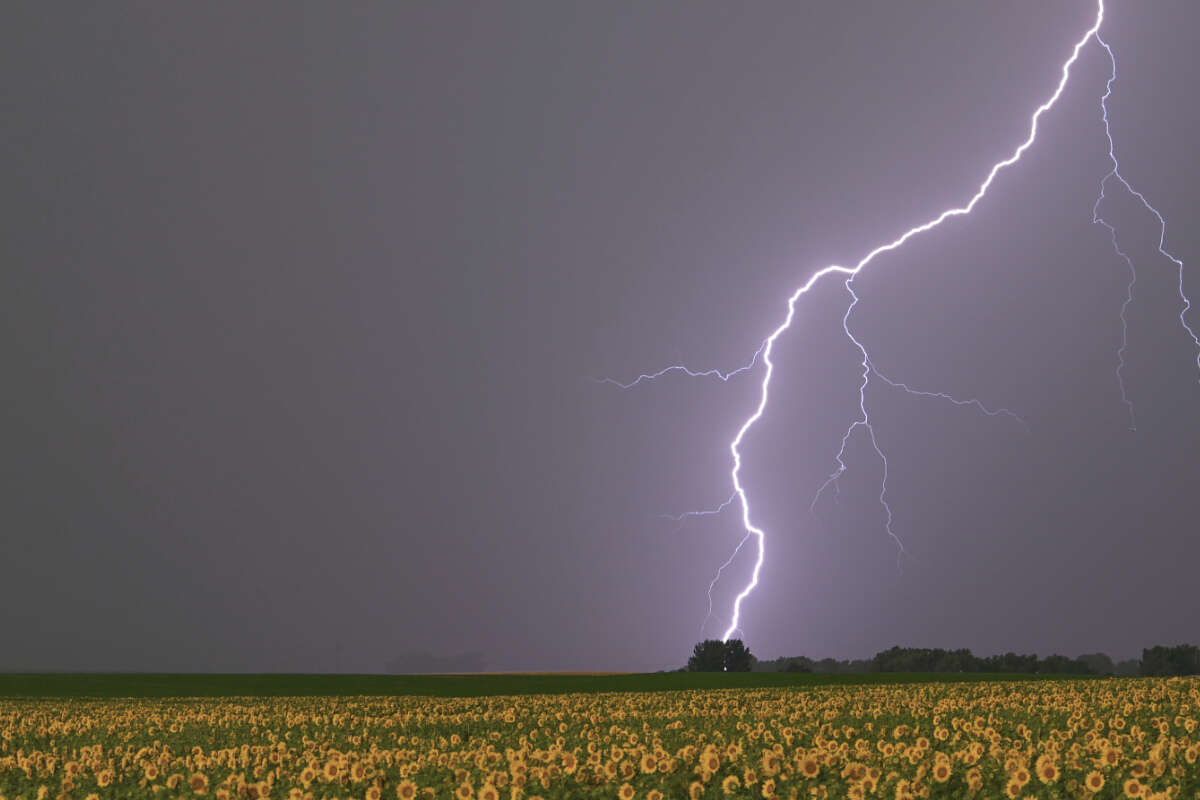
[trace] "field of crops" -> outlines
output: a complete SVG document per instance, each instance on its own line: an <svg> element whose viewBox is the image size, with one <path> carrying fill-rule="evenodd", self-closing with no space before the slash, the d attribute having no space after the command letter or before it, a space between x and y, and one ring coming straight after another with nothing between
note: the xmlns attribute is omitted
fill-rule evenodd
<svg viewBox="0 0 1200 800"><path fill-rule="evenodd" d="M168 699L0 699L0 794L5 800L43 798L453 798L483 800L551 798L902 797L1200 797L1200 679L1118 679L1062 682L990 682L608 694L527 695L474 698L399 697Z"/></svg>

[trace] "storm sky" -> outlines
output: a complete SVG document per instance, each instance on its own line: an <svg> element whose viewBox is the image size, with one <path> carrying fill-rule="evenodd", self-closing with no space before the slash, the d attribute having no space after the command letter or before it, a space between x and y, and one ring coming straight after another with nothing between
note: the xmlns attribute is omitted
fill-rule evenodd
<svg viewBox="0 0 1200 800"><path fill-rule="evenodd" d="M753 563L749 547L724 571L705 627L707 585L743 535L737 512L679 523L656 516L715 506L730 496L730 440L757 403L762 367L726 382L673 375L625 392L593 378L629 379L674 363L726 370L742 365L785 316L787 296L821 266L855 263L870 250L971 197L993 163L1010 156L1095 13L1094 2L946 2L185 4L7 5L0 12L4 423L0 669L378 671L404 654L482 652L490 669L662 669L682 665L696 640L720 635ZM1200 549L1200 368L1182 325L1176 266L1157 253L1158 220L1119 190L1099 207L1140 271L1128 317L1126 385L1138 419L1133 433L1115 373L1128 271L1091 211L1110 161L1099 109L1110 62L1093 39L1024 159L1001 174L975 210L875 260L859 278L852 328L892 379L1014 410L1029 426L871 382L865 397L889 465L888 495L907 557L884 532L879 460L859 430L846 450L847 474L809 510L857 408L861 359L840 328L850 295L833 277L805 296L775 350L770 406L743 443L743 478L768 551L759 586L743 605L743 637L755 655L860 658L894 645L1134 657L1147 645L1200 641L1194 580ZM1110 1L1102 32L1119 61L1109 111L1123 174L1167 218L1166 248L1185 261L1185 290L1200 297L1195 33L1200 6Z"/></svg>

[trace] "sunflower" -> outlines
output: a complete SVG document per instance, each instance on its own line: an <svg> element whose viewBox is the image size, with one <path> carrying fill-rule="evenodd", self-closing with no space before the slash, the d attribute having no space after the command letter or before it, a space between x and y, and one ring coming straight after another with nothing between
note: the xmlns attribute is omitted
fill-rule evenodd
<svg viewBox="0 0 1200 800"><path fill-rule="evenodd" d="M209 780L205 774L197 773L192 775L189 781L189 786L195 794L206 794L209 787Z"/></svg>
<svg viewBox="0 0 1200 800"><path fill-rule="evenodd" d="M647 794L646 800L663 800L664 796L660 790L656 789L651 789Z"/></svg>
<svg viewBox="0 0 1200 800"><path fill-rule="evenodd" d="M455 791L455 797L459 800L472 800L474 794L473 789L469 783L464 782L459 785Z"/></svg>
<svg viewBox="0 0 1200 800"><path fill-rule="evenodd" d="M478 800L500 800L498 791L492 783L486 781L477 794Z"/></svg>
<svg viewBox="0 0 1200 800"><path fill-rule="evenodd" d="M1047 784L1053 783L1059 778L1059 771L1052 757L1048 755L1044 755L1038 759L1036 770L1039 779L1042 783Z"/></svg>
<svg viewBox="0 0 1200 800"><path fill-rule="evenodd" d="M1141 797L1143 792L1142 784L1135 778L1130 778L1123 784L1123 789L1125 797L1130 798L1134 798Z"/></svg>
<svg viewBox="0 0 1200 800"><path fill-rule="evenodd" d="M365 796L365 800L381 800L382 793L378 786L372 786L367 789Z"/></svg>
<svg viewBox="0 0 1200 800"><path fill-rule="evenodd" d="M657 768L657 761L655 757L652 753L647 753L640 758L640 768L642 773L646 774L653 773Z"/></svg>
<svg viewBox="0 0 1200 800"><path fill-rule="evenodd" d="M619 787L617 794L618 800L632 800L636 792L630 783L626 782Z"/></svg>
<svg viewBox="0 0 1200 800"><path fill-rule="evenodd" d="M724 794L732 794L739 788L740 784L739 778L735 775L729 775L723 779L721 783L722 790Z"/></svg>
<svg viewBox="0 0 1200 800"><path fill-rule="evenodd" d="M762 797L768 799L776 797L776 790L774 778L768 778L763 781L761 789Z"/></svg>
<svg viewBox="0 0 1200 800"><path fill-rule="evenodd" d="M692 781L688 788L688 794L689 800L698 800L704 793L705 788L703 783L699 781Z"/></svg>
<svg viewBox="0 0 1200 800"><path fill-rule="evenodd" d="M935 781L939 783L945 783L949 778L951 774L951 768L949 763L944 761L940 761L933 766L932 775Z"/></svg>
<svg viewBox="0 0 1200 800"><path fill-rule="evenodd" d="M1085 779L1085 785L1091 792L1098 792L1105 784L1105 779L1102 773L1096 770L1089 772Z"/></svg>
<svg viewBox="0 0 1200 800"><path fill-rule="evenodd" d="M800 763L800 773L806 778L810 779L815 778L818 774L820 769L820 765L816 758L807 755Z"/></svg>

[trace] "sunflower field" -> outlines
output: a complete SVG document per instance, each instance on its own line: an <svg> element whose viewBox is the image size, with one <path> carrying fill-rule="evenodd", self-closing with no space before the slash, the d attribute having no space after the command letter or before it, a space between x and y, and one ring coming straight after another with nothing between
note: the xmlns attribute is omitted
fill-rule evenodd
<svg viewBox="0 0 1200 800"><path fill-rule="evenodd" d="M1200 798L1200 680L1174 678L844 686L780 689L438 698L422 697L0 700L0 796L5 800L59 798L366 798L490 800L553 798L930 798Z"/></svg>

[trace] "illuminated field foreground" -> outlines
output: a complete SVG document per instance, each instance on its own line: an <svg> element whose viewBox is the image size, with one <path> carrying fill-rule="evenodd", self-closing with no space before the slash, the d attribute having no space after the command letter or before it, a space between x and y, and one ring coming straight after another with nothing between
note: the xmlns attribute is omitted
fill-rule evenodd
<svg viewBox="0 0 1200 800"><path fill-rule="evenodd" d="M310 698L167 700L0 700L0 793L6 797L135 797L447 798L688 797L961 797L965 796L1194 797L1200 788L1200 681L1196 679L1094 680L822 687L803 690L742 690L469 698Z"/></svg>

